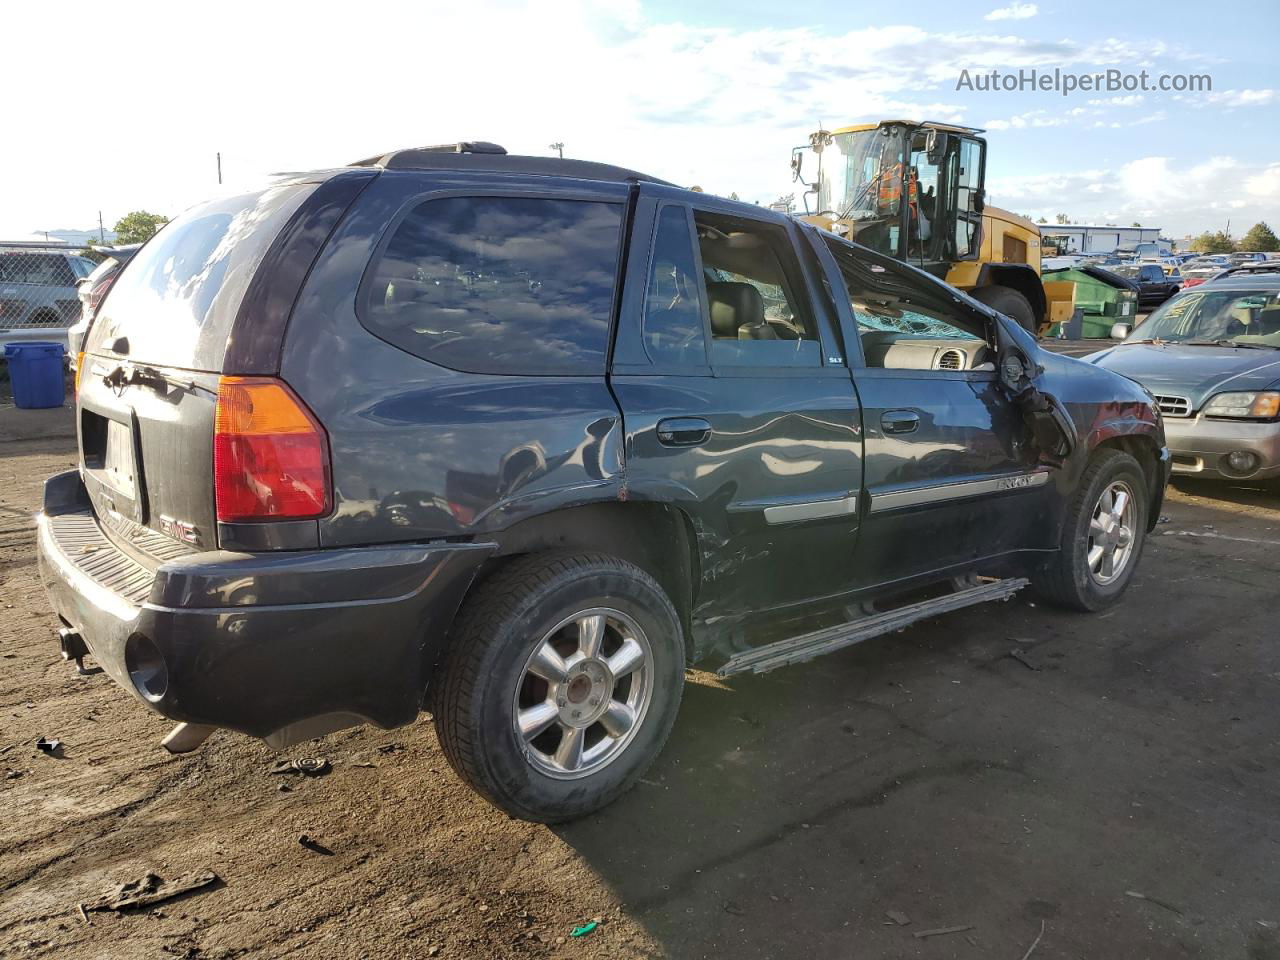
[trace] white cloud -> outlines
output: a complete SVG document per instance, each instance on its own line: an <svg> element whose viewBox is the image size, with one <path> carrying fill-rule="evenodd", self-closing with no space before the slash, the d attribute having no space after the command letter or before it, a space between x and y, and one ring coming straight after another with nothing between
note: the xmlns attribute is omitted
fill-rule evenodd
<svg viewBox="0 0 1280 960"><path fill-rule="evenodd" d="M983 17L986 21L1018 20L1028 19L1037 15L1038 11L1037 5L1033 3L1023 3L1015 1L1008 6L993 10Z"/></svg>
<svg viewBox="0 0 1280 960"><path fill-rule="evenodd" d="M1131 95L1115 96L1107 98L1093 99L1087 101L1090 106L1100 107L1111 106L1119 106L1123 107L1134 106L1142 103L1145 99L1143 95L1139 94L1129 94Z"/></svg>
<svg viewBox="0 0 1280 960"><path fill-rule="evenodd" d="M341 31L298 1L275 3L223 0L217 17L162 0L137 0L102 18L90 0L63 0L59 5L16 4L4 22L11 35L32 40L6 47L5 70L13 77L39 77L43 102L85 105L93 95L82 70L49 68L46 39L57 38L60 64L97 63L105 50L149 50L147 83L114 104L89 156L76 110L27 111L0 156L0 182L10 185L0 203L0 236L93 225L100 208L108 225L133 208L173 214L216 191L214 156L220 150L228 189L250 185L269 172L332 166L392 148L472 138L496 140L514 152L546 155L552 141L564 141L567 155L623 164L673 181L766 202L790 190L789 151L815 129L892 115L963 122L965 101L953 91L959 72L1032 67L1080 70L1186 59L1191 55L1160 41L1107 39L1084 42L995 35L989 27L945 33L905 24L847 30L728 28L653 21L636 0L533 0L428 6L401 0L384 0L377 17L345 21ZM1066 121L1054 113L1030 111L992 123L993 130L1058 126ZM92 16L94 31L66 31L65 21Z"/></svg>
<svg viewBox="0 0 1280 960"><path fill-rule="evenodd" d="M1021 129L1030 127L1037 128L1062 126L1069 122L1066 116L1052 116L1042 109L1036 109L1005 119L988 120L984 125L986 129L993 130Z"/></svg>
<svg viewBox="0 0 1280 960"><path fill-rule="evenodd" d="M1260 172L1247 178L1244 182L1246 192L1252 196L1256 197L1280 200L1280 163L1270 165Z"/></svg>
<svg viewBox="0 0 1280 960"><path fill-rule="evenodd" d="M1272 88L1247 88L1189 94L1174 94L1172 100L1184 103L1196 108L1202 108L1211 106L1229 109L1248 107L1269 106L1280 101L1280 92Z"/></svg>
<svg viewBox="0 0 1280 960"><path fill-rule="evenodd" d="M1252 89L1230 90L1206 93L1201 97L1205 104L1232 108L1254 106L1264 106L1272 104L1277 98L1277 90L1269 89Z"/></svg>
<svg viewBox="0 0 1280 960"><path fill-rule="evenodd" d="M1245 222L1280 220L1280 163L1264 167L1246 166L1232 156L1212 156L1199 163L1184 166L1161 156L1142 157L1116 167L1024 176L991 177L991 203L1052 220L1056 212L1067 212L1076 222L1129 222L1136 220L1163 228L1172 236L1209 229L1223 229L1228 217L1243 212Z"/></svg>

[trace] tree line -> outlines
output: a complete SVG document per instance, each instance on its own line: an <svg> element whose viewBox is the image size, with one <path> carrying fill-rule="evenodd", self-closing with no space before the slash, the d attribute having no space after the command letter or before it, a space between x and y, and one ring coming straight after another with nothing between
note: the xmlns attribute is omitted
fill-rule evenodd
<svg viewBox="0 0 1280 960"><path fill-rule="evenodd" d="M1271 252L1280 251L1280 239L1265 222L1259 222L1252 227L1239 241L1235 241L1223 231L1204 232L1193 239L1190 246L1192 252L1215 254L1239 251L1260 252Z"/></svg>

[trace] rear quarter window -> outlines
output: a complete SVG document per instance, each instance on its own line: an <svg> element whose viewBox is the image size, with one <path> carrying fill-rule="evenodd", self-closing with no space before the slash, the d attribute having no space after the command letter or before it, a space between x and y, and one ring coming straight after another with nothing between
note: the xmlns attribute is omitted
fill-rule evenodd
<svg viewBox="0 0 1280 960"><path fill-rule="evenodd" d="M615 290L623 207L618 203L527 197L450 197L422 202L401 220L367 275L360 314L362 322L374 334L411 354L452 369L480 373L539 375L583 375L604 373Z"/></svg>
<svg viewBox="0 0 1280 960"><path fill-rule="evenodd" d="M211 201L187 211L162 229L136 253L122 270L90 331L86 352L110 355L119 338L126 339L119 354L131 360L163 366L212 371L221 370L229 334L245 292L255 272L279 232L318 184L289 182L256 192Z"/></svg>

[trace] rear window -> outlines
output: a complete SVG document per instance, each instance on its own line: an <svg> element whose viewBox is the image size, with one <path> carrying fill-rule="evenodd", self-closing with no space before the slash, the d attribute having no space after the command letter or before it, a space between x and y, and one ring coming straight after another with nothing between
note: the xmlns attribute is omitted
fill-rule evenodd
<svg viewBox="0 0 1280 960"><path fill-rule="evenodd" d="M620 203L523 197L454 197L423 202L401 221L373 267L366 288L360 319L377 336L419 357L453 369L481 373L541 375L599 374L604 371L615 285L622 212Z"/></svg>
<svg viewBox="0 0 1280 960"><path fill-rule="evenodd" d="M49 286L70 286L74 284L76 277L65 256L58 254L8 253L0 256L0 282L11 283L22 283Z"/></svg>
<svg viewBox="0 0 1280 960"><path fill-rule="evenodd" d="M86 352L110 355L119 337L127 339L127 351L122 343L121 355L133 361L198 370L220 370L232 324L251 278L277 234L314 188L316 183L287 183L257 192L211 201L186 212L167 225L138 251L122 270L91 329Z"/></svg>

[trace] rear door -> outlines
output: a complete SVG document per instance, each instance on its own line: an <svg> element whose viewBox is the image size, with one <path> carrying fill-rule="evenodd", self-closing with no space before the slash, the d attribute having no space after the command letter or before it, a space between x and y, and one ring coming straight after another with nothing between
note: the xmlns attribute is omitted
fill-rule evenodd
<svg viewBox="0 0 1280 960"><path fill-rule="evenodd" d="M861 351L850 358L865 423L865 520L860 536L858 568L859 586L880 585L957 567L1035 545L1043 524L1049 471L1037 465L1022 414L998 382L996 335L983 314L966 305L953 290L893 261L833 239L827 245L850 311L845 321L855 328Z"/></svg>
<svg viewBox="0 0 1280 960"><path fill-rule="evenodd" d="M627 486L637 498L679 503L695 524L704 589L695 608L695 617L735 616L847 591L853 565L862 464L861 415L825 299L814 285L814 274L795 252L796 226L780 216L743 216L740 205L708 199L691 208L686 193L646 184L641 188L610 383L623 412L627 438Z"/></svg>
<svg viewBox="0 0 1280 960"><path fill-rule="evenodd" d="M215 402L225 354L239 308L255 272L282 227L317 186L296 182L201 205L177 218L145 245L120 275L88 333L77 401L82 475L99 519L125 548L164 557L176 544L195 549L217 546L212 460Z"/></svg>

